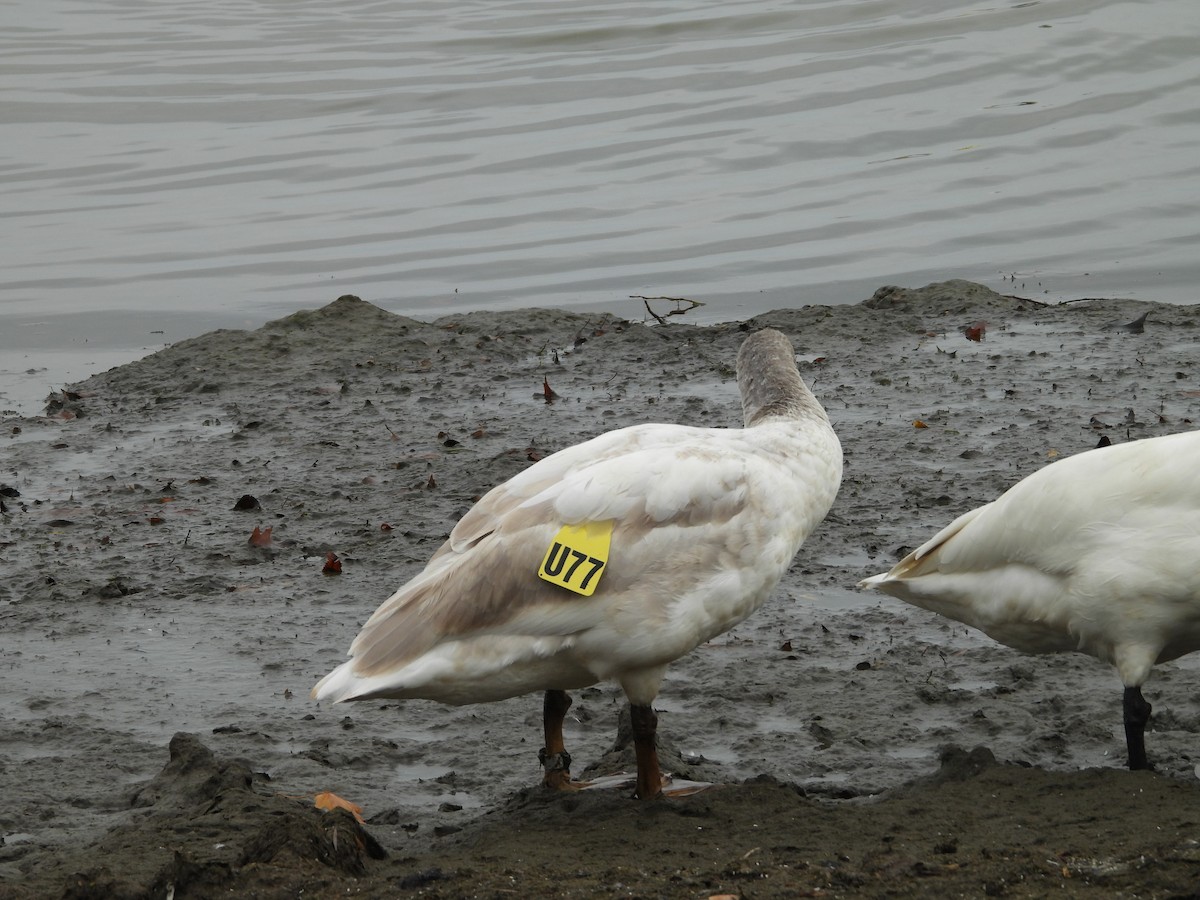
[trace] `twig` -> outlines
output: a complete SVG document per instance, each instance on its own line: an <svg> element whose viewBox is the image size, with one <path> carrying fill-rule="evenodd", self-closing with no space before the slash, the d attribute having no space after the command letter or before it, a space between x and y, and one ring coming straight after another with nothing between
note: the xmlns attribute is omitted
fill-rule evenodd
<svg viewBox="0 0 1200 900"><path fill-rule="evenodd" d="M666 325L667 323L664 317L661 316L656 313L650 308L648 300L646 298L642 298L647 312L661 325Z"/></svg>
<svg viewBox="0 0 1200 900"><path fill-rule="evenodd" d="M1029 298L1016 295L1001 295L1002 297L1025 303L1029 303L1041 307L1050 307L1056 304L1045 301L1038 300L1033 298ZM1062 303L1079 302L1077 301L1062 301Z"/></svg>
<svg viewBox="0 0 1200 900"><path fill-rule="evenodd" d="M666 316L682 315L689 311L705 304L701 301L697 301L686 298L659 296L630 295L630 299L642 299L647 312L661 325L666 325L665 317L658 314L652 310L649 304L649 300L664 300L679 304L686 303L690 305L685 308L677 308L666 313Z"/></svg>
<svg viewBox="0 0 1200 900"><path fill-rule="evenodd" d="M692 309L705 305L703 301L698 301L687 298L660 296L649 297L641 295L631 295L631 298L638 299L643 299L643 301L656 300L665 300L679 304L684 303L691 304L685 309L676 309L667 313L668 316L675 315L681 315Z"/></svg>

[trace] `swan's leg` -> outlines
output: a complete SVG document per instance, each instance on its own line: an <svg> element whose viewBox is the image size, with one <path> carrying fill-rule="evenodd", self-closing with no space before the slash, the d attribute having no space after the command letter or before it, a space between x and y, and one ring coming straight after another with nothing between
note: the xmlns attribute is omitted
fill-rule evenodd
<svg viewBox="0 0 1200 900"><path fill-rule="evenodd" d="M546 690L544 698L544 746L538 754L545 770L543 782L547 787L557 790L569 790L577 787L571 783L570 770L571 755L566 751L563 735L563 725L566 714L572 703L570 696L563 690Z"/></svg>
<svg viewBox="0 0 1200 900"><path fill-rule="evenodd" d="M637 785L635 795L640 799L653 799L662 793L663 782L657 754L656 742L657 717L651 705L631 704L631 719L637 765Z"/></svg>
<svg viewBox="0 0 1200 900"><path fill-rule="evenodd" d="M1151 704L1145 700L1138 686L1126 686L1124 690L1123 709L1128 752L1128 767L1132 770L1147 769L1152 768L1147 759L1144 740L1144 731L1152 710Z"/></svg>

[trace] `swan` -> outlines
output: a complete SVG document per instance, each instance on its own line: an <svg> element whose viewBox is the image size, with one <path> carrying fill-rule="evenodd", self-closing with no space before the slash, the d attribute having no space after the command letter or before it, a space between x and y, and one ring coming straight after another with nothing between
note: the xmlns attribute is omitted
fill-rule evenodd
<svg viewBox="0 0 1200 900"><path fill-rule="evenodd" d="M543 690L543 783L554 789L574 789L561 727L571 701L567 691L614 679L631 703L637 769L635 797L649 799L662 793L663 781L655 747L657 719L652 707L669 663L739 623L764 603L806 538L826 516L840 486L843 454L826 412L800 377L790 341L777 330L761 330L746 338L737 354L737 374L745 425L741 430L649 423L615 430L552 454L487 493L461 519L421 573L402 586L369 617L348 651L351 658L316 683L312 697L335 702L381 698L424 698L454 705L494 701Z"/></svg>
<svg viewBox="0 0 1200 900"><path fill-rule="evenodd" d="M960 516L886 572L860 581L859 587L872 588L979 629L999 642L1027 653L1078 651L1113 665L1124 686L1123 713L1130 770L1149 768L1143 735L1152 709L1140 691L1154 665L1200 649L1200 432L1192 431L1093 449L1055 462L1026 477L994 501Z"/></svg>

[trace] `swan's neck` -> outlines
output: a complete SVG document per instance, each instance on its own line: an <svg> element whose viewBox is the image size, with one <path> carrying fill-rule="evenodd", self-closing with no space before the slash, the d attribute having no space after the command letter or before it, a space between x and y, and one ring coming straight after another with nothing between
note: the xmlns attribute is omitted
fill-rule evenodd
<svg viewBox="0 0 1200 900"><path fill-rule="evenodd" d="M748 337L739 351L737 362L737 377L742 400L745 426L750 427L771 418L786 418L800 421L816 419L828 423L828 417L823 407L806 385L797 370L793 347L782 333L772 330L765 330Z"/></svg>

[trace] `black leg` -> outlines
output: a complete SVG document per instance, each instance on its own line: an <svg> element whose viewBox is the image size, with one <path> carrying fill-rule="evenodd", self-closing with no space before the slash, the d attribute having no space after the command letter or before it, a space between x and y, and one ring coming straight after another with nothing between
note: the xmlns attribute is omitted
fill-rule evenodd
<svg viewBox="0 0 1200 900"><path fill-rule="evenodd" d="M544 700L544 746L538 755L545 769L543 781L546 786L558 790L571 789L570 769L571 755L566 751L563 735L563 724L566 714L572 703L570 696L563 690L546 690Z"/></svg>
<svg viewBox="0 0 1200 900"><path fill-rule="evenodd" d="M1145 700L1138 686L1124 688L1123 709L1128 752L1128 767L1132 770L1151 769L1145 750L1144 731L1152 710L1151 704Z"/></svg>

